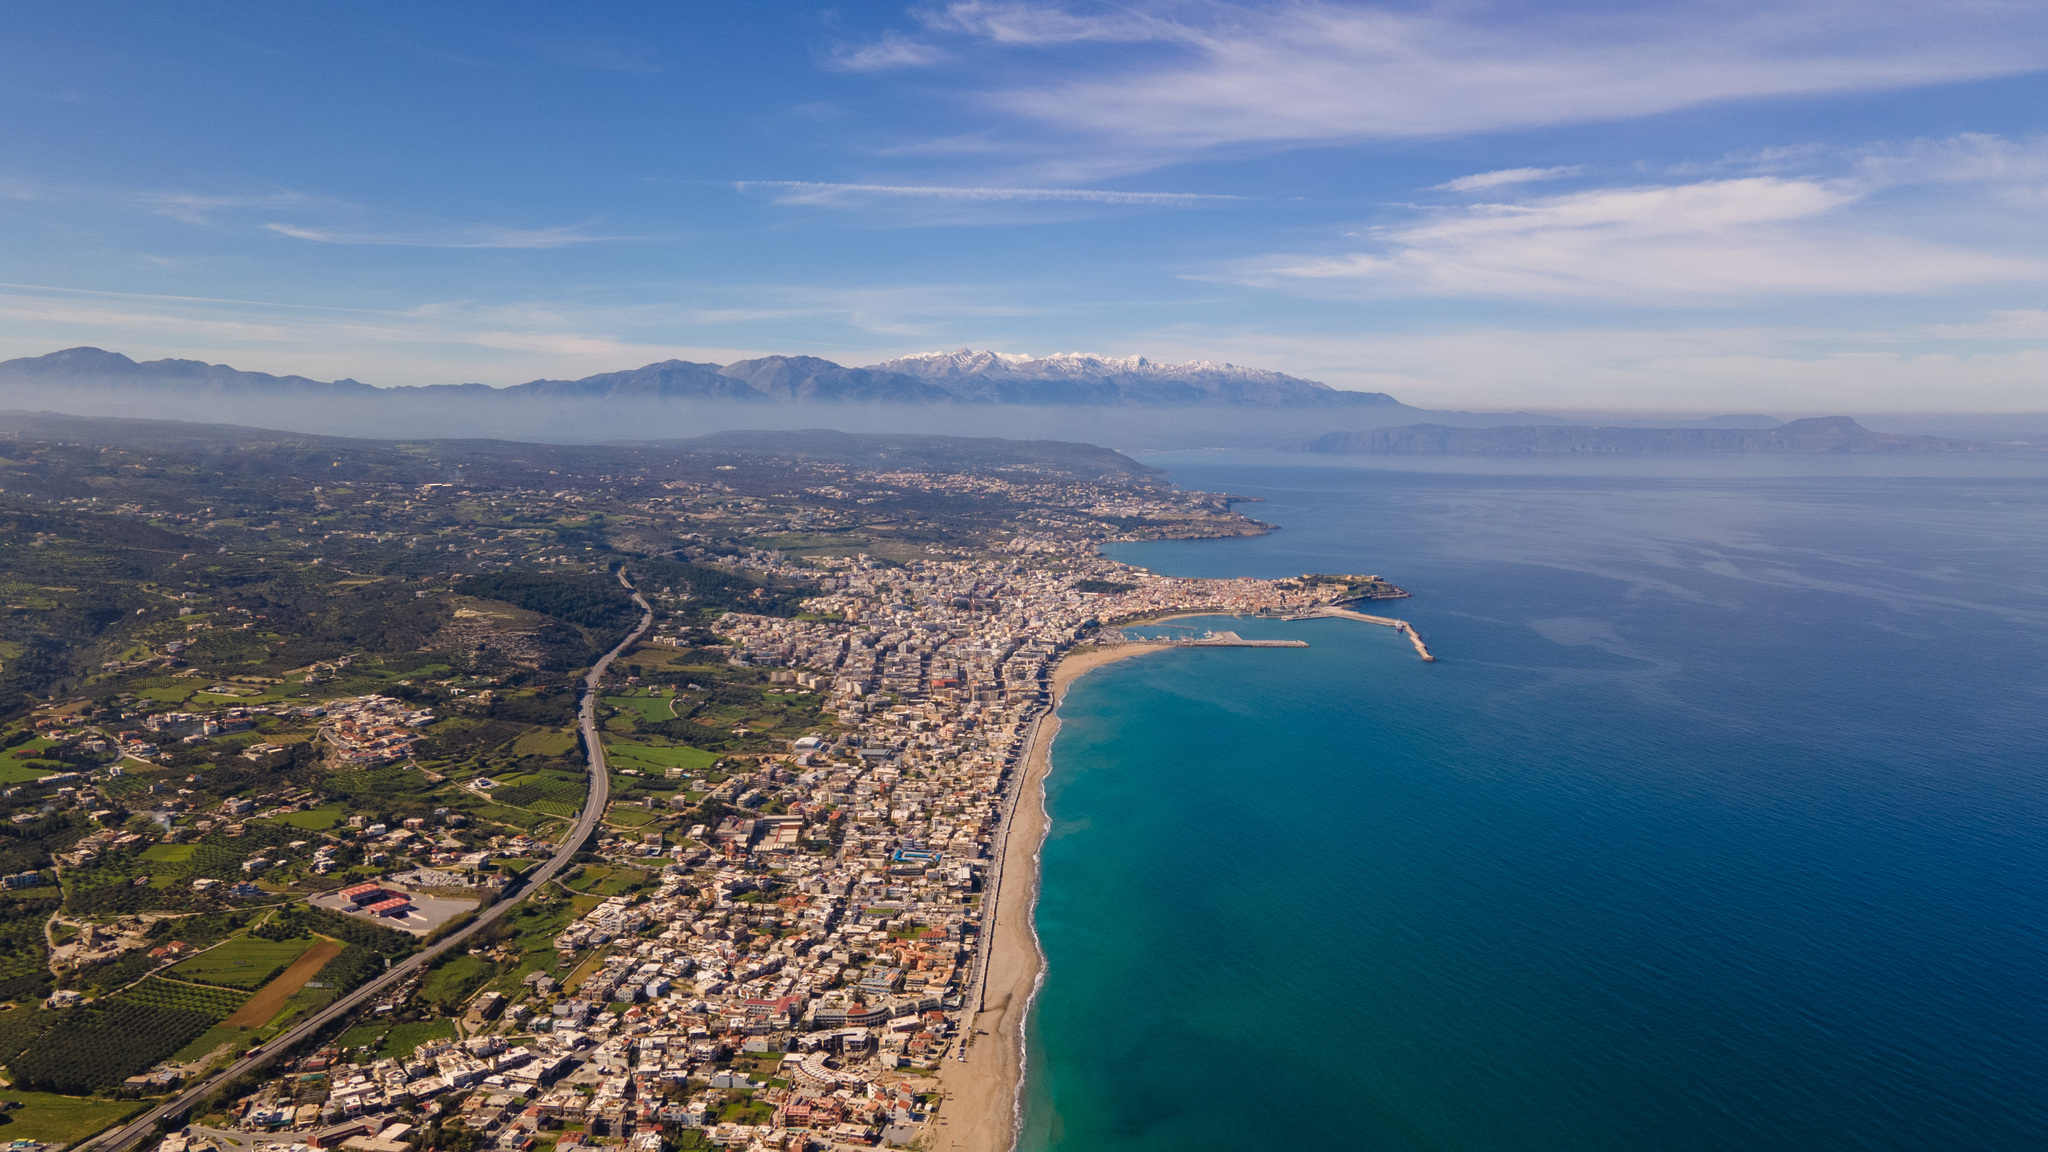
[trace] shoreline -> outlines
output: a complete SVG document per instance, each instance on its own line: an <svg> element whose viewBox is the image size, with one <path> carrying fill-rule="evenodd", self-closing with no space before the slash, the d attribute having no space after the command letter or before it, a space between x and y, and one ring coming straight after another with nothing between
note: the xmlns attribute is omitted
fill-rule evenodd
<svg viewBox="0 0 2048 1152"><path fill-rule="evenodd" d="M1060 728L1058 710L1070 685L1098 667L1150 652L1174 650L1173 645L1133 643L1068 653L1053 669L1050 708L1032 725L1008 817L998 831L1000 881L994 888L993 922L987 930L985 971L975 996L984 1007L973 1014L964 1030L965 1060L948 1055L939 1074L946 1093L936 1121L928 1127L924 1146L936 1152L1011 1152L1019 1138L1026 1057L1024 1026L1046 968L1035 929L1035 910L1040 884L1039 857L1048 829L1044 783L1050 767L1049 751Z"/></svg>

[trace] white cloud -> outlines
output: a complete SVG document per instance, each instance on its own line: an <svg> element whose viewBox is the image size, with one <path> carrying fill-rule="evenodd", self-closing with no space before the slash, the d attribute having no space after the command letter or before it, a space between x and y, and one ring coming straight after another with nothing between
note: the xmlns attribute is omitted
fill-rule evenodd
<svg viewBox="0 0 2048 1152"><path fill-rule="evenodd" d="M1083 9L1044 3L959 3L926 12L921 37L891 33L865 51L900 68L980 49L1033 50L1032 81L1014 83L1009 69L987 69L992 79L972 79L982 103L1094 145L1073 150L1066 169L1074 173L1136 170L1219 147L1433 137L1639 117L1728 100L1891 89L2039 71L2048 55L2048 25L2032 0L1992 0L1936 7L1899 0L1748 0L1613 8L1436 1L1413 6L1309 0L1280 4L1138 0ZM1092 44L1085 56L1061 57L1058 46Z"/></svg>
<svg viewBox="0 0 2048 1152"><path fill-rule="evenodd" d="M974 36L1005 45L1038 46L1092 42L1135 42L1176 38L1177 26L1170 20L1154 17L1130 7L1099 15L1078 15L1057 7L1030 3L965 0L925 14L923 19L928 28Z"/></svg>
<svg viewBox="0 0 2048 1152"><path fill-rule="evenodd" d="M785 204L841 205L862 199L879 197L978 202L1025 202L1092 203L1127 205L1171 205L1240 199L1230 195L1171 192L1137 192L1065 188L1018 188L832 183L801 181L743 181L735 183L738 190L776 189L775 202Z"/></svg>
<svg viewBox="0 0 2048 1152"><path fill-rule="evenodd" d="M181 192L144 192L131 194L128 198L152 211L183 223L202 226L214 224L222 214L251 211L306 210L310 208L333 208L336 202L321 202L317 198L287 190L278 190L274 192L243 195L209 195ZM77 196L77 190L66 190Z"/></svg>
<svg viewBox="0 0 2048 1152"><path fill-rule="evenodd" d="M1929 334L1943 338L1977 340L2025 340L2048 341L2048 310L2033 309L1998 310L1982 321L1964 324L1943 324L1929 327Z"/></svg>
<svg viewBox="0 0 2048 1152"><path fill-rule="evenodd" d="M1837 179L1758 176L1673 185L1598 189L1512 202L1433 210L1417 223L1376 230L1372 251L1255 262L1251 277L1256 284L1350 284L1380 292L1537 298L1570 297L1633 301L1721 296L1850 295L1935 293L1972 285L2048 280L2048 261L2033 253L1931 242L1862 223L1851 210L1884 186L1865 174Z"/></svg>
<svg viewBox="0 0 2048 1152"><path fill-rule="evenodd" d="M1433 190L1464 192L1565 178L1583 172L1581 165L1545 168L1527 167L1498 170L1461 177L1433 186Z"/></svg>
<svg viewBox="0 0 2048 1152"><path fill-rule="evenodd" d="M1981 184L1997 188L2002 199L2022 203L2042 203L2048 188L2048 137L2038 136L2015 140L1988 134L1972 133L1941 139L1919 139L1896 144L1880 144L1861 150L1854 168L1855 178L1875 188L1904 185Z"/></svg>
<svg viewBox="0 0 2048 1152"><path fill-rule="evenodd" d="M299 239L328 244L471 249L553 249L617 239L587 234L581 225L541 229L511 229L479 226L411 232L369 231L301 226L281 223L263 224L265 230Z"/></svg>
<svg viewBox="0 0 2048 1152"><path fill-rule="evenodd" d="M831 60L836 67L854 72L870 72L930 65L946 58L948 54L934 45L893 31L886 32L874 42L865 45L843 46L833 53Z"/></svg>
<svg viewBox="0 0 2048 1152"><path fill-rule="evenodd" d="M121 189L40 182L20 179L0 180L0 194L17 201L73 204L90 203L155 214L194 227L233 232L267 232L313 242L332 244L450 248L548 249L634 238L591 234L589 223L536 228L450 222L357 203L344 199L281 188L228 193ZM299 220L279 220L286 213Z"/></svg>

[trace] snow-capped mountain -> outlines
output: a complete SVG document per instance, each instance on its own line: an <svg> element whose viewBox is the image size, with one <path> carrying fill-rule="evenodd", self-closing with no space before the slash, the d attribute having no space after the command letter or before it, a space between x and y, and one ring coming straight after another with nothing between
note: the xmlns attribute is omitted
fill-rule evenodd
<svg viewBox="0 0 2048 1152"><path fill-rule="evenodd" d="M1324 384L1267 370L1207 361L1164 365L1141 356L1109 357L1086 353L1062 353L1040 358L964 348L956 351L918 354L868 366L869 371L886 372L941 382L963 399L1030 404L1156 404L1173 405L1236 404L1267 406L1339 406L1395 404L1384 394L1339 391Z"/></svg>
<svg viewBox="0 0 2048 1152"><path fill-rule="evenodd" d="M58 387L169 395L381 399L461 393L478 404L489 398L583 400L635 398L749 403L782 402L930 404L1006 404L1040 406L1116 406L1383 407L1398 403L1382 393L1349 392L1273 371L1205 361L1165 365L1140 356L1117 358L1068 352L1042 358L965 349L910 356L857 369L809 356L772 356L725 365L670 361L573 380L540 380L497 390L477 385L375 388L350 380L327 382L241 371L225 366L177 359L143 362L93 348L74 348L44 356L0 362L0 392L12 384L36 390Z"/></svg>

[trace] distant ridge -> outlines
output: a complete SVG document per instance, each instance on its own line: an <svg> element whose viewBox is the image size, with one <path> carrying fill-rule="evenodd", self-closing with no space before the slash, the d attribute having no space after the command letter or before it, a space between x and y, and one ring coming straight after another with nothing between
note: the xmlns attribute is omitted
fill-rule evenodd
<svg viewBox="0 0 2048 1152"><path fill-rule="evenodd" d="M431 450L421 459L437 466L460 467L467 463L522 461L538 467L563 459L675 460L774 466L795 458L863 467L976 472L1040 471L1080 478L1109 477L1150 484L1162 472L1111 449L1078 442L892 433L850 433L823 429L769 430L741 429L687 438L588 444L572 446L484 438L405 439L410 448ZM52 440L146 450L215 451L272 451L287 462L301 452L346 449L392 449L401 442L386 438L334 436L229 424L76 415L0 409L0 439Z"/></svg>
<svg viewBox="0 0 2048 1152"><path fill-rule="evenodd" d="M1990 448L1985 443L1928 436L1873 432L1846 415L1797 420L1772 428L1648 428L1588 426L1552 426L1461 428L1424 424L1325 434L1297 446L1318 453L1376 455L1473 455L1787 453L1902 453L1976 451Z"/></svg>
<svg viewBox="0 0 2048 1152"><path fill-rule="evenodd" d="M847 404L1198 407L1207 406L1401 408L1399 402L1382 393L1349 392L1276 372L1208 362L1162 365L1141 357L1111 358L1075 353L1039 358L966 350L909 357L866 367L848 367L810 356L771 356L724 365L673 360L571 380L536 380L502 389L472 384L377 388L349 379L325 382L298 376L280 376L189 360L138 361L99 348L84 347L0 362L0 390L11 392L56 388L177 397L368 401L411 397L470 404L540 400L673 400L747 404L798 403Z"/></svg>
<svg viewBox="0 0 2048 1152"><path fill-rule="evenodd" d="M232 394L256 391L275 396L320 398L376 395L380 390L352 379L318 381L300 376L279 376L190 360L166 359L139 363L124 355L90 347L75 347L32 358L20 358L0 362L0 385L62 387L96 383L153 390L174 389L197 393Z"/></svg>

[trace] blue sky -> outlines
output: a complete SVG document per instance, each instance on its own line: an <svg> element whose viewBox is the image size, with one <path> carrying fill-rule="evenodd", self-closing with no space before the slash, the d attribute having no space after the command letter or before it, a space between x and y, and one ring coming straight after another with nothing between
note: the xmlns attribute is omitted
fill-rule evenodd
<svg viewBox="0 0 2048 1152"><path fill-rule="evenodd" d="M2048 4L1999 2L1530 3L757 3L8 5L0 58L0 356L81 344L388 385L575 376L673 357L721 361L780 351L860 363L960 345L1036 354L1068 351L1251 363L1433 406L1773 411L2043 411L2048 396Z"/></svg>

